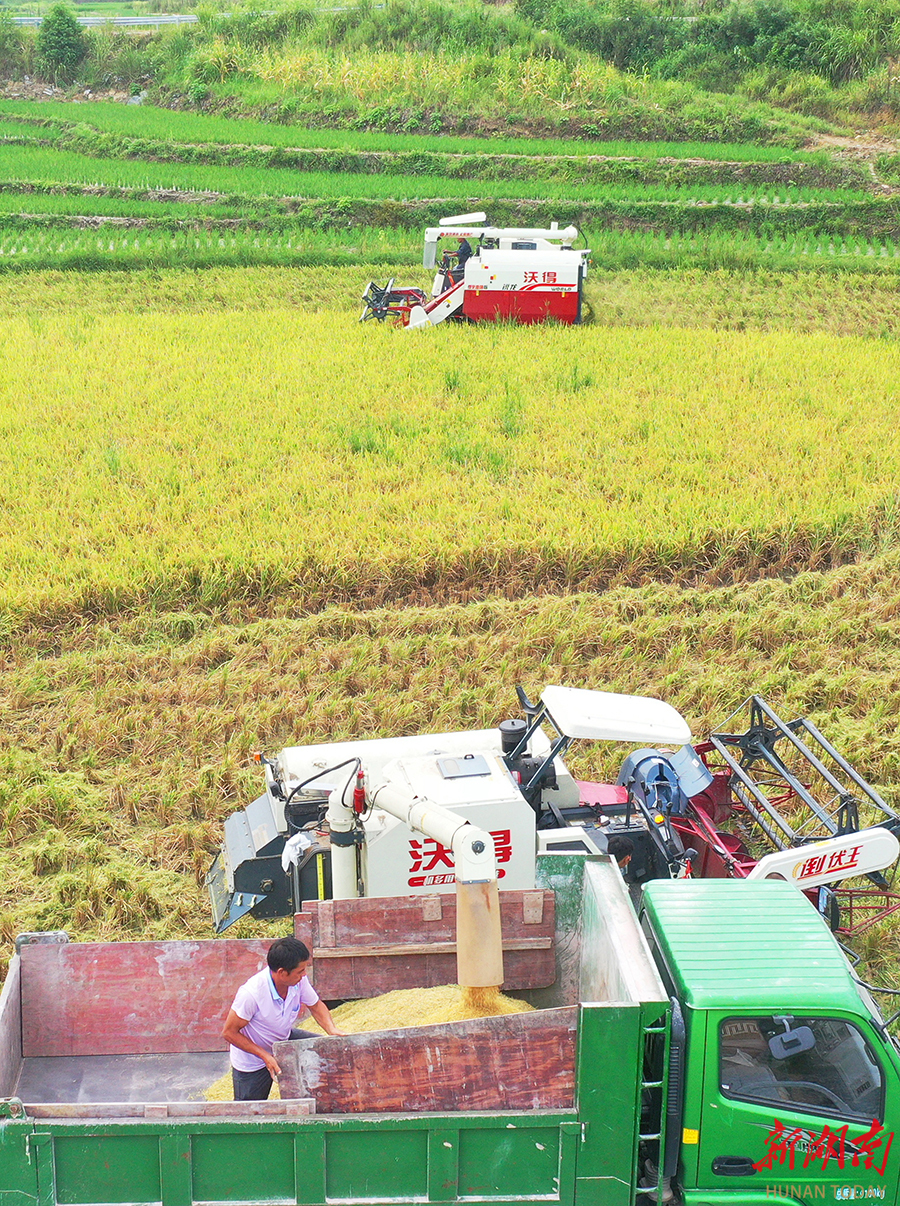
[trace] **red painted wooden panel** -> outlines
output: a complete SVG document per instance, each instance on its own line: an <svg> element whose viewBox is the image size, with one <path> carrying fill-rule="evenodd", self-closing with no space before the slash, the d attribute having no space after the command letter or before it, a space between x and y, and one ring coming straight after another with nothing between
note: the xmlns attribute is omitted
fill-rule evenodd
<svg viewBox="0 0 900 1206"><path fill-rule="evenodd" d="M21 1020L22 1022L20 960L14 956L10 963L9 971L0 996L0 1097L8 1097L14 1094L21 1066L22 1055L21 1042Z"/></svg>
<svg viewBox="0 0 900 1206"><path fill-rule="evenodd" d="M159 1053L224 1050L221 1028L237 987L263 966L271 940L204 940L124 943L72 943L64 945L25 945L22 950L23 1051L25 1057Z"/></svg>
<svg viewBox="0 0 900 1206"><path fill-rule="evenodd" d="M295 916L295 935L312 948L314 957L311 979L318 993L326 1000L367 998L398 989L436 986L456 982L456 953L424 949L430 944L456 943L456 900L453 892L433 895L303 903L303 911ZM504 950L504 990L546 987L555 981L555 898L552 891L509 891L500 893L503 942L529 941L545 943L542 949ZM369 950L394 944L417 947L415 951L386 955ZM359 952L340 956L325 953L335 948Z"/></svg>
<svg viewBox="0 0 900 1206"><path fill-rule="evenodd" d="M276 1044L275 1051L283 1072L279 1080L282 1097L314 1097L316 1114L370 1112L562 1109L573 1108L577 1006L430 1026Z"/></svg>

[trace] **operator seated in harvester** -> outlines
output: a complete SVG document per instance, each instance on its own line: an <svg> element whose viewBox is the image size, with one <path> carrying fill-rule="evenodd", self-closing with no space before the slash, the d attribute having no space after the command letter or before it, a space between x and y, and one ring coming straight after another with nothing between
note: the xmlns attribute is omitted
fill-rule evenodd
<svg viewBox="0 0 900 1206"><path fill-rule="evenodd" d="M465 272L465 265L474 253L471 245L466 237L460 237L457 250L453 252L448 251L444 254L450 259L455 259L456 263L447 273L451 282L455 284L462 280Z"/></svg>
<svg viewBox="0 0 900 1206"><path fill-rule="evenodd" d="M336 1028L329 1010L306 978L312 956L305 944L292 936L274 941L267 954L267 966L250 978L238 989L223 1028L222 1037L229 1043L235 1101L267 1100L275 1077L280 1075L281 1069L273 1054L274 1042L315 1037L313 1032L295 1029L293 1024L306 1009L328 1035L338 1036L344 1033Z"/></svg>
<svg viewBox="0 0 900 1206"><path fill-rule="evenodd" d="M607 850L609 857L615 861L620 871L624 873L634 854L634 842L626 835L614 834L608 839Z"/></svg>

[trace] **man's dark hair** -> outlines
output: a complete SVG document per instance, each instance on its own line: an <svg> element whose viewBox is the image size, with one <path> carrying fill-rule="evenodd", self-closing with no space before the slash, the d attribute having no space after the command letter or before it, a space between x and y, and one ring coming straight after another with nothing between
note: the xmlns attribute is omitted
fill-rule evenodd
<svg viewBox="0 0 900 1206"><path fill-rule="evenodd" d="M310 959L310 953L306 945L301 941L293 937L278 938L270 947L267 954L267 963L270 971L279 970L292 971L301 963Z"/></svg>
<svg viewBox="0 0 900 1206"><path fill-rule="evenodd" d="M634 854L634 844L632 840L625 835L615 834L608 839L607 850L609 856L618 862L623 858Z"/></svg>

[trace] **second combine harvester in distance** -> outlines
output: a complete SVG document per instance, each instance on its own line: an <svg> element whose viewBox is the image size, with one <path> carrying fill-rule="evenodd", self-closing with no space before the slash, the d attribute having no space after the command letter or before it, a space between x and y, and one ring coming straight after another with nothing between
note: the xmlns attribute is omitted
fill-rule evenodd
<svg viewBox="0 0 900 1206"><path fill-rule="evenodd" d="M442 219L438 227L426 229L423 262L425 269L437 269L430 298L418 287L396 286L393 277L383 287L370 280L364 294L361 321L391 319L412 330L436 325L448 319L472 322L504 320L524 324L554 321L568 325L584 322L591 312L582 294L591 250L572 248L579 232L573 225L561 229L554 221L549 228L504 228L487 225L483 212ZM443 250L440 264L437 259L440 240L454 240L457 250Z"/></svg>

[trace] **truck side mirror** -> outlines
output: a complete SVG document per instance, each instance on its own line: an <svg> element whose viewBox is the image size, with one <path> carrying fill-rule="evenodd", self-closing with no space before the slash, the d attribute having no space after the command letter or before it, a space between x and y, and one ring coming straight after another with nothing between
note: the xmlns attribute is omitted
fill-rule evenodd
<svg viewBox="0 0 900 1206"><path fill-rule="evenodd" d="M814 1049L816 1045L816 1039L810 1027L806 1026L801 1026L794 1028L787 1028L784 1032L775 1034L768 1039L768 1046L773 1058L777 1060L781 1060Z"/></svg>

